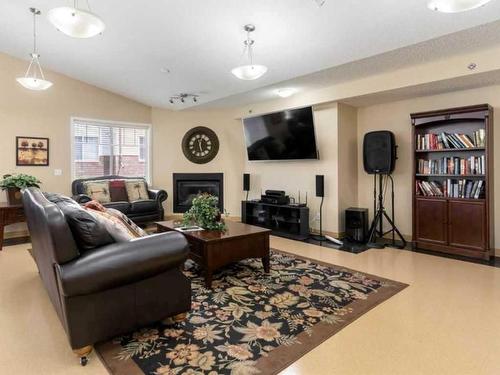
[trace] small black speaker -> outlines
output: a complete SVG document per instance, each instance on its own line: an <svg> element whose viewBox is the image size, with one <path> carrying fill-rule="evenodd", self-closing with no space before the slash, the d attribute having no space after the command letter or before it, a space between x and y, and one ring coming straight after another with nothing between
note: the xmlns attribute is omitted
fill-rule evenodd
<svg viewBox="0 0 500 375"><path fill-rule="evenodd" d="M368 234L368 209L362 208L348 208L345 212L345 229L347 238L351 239L357 242L363 243L366 241Z"/></svg>
<svg viewBox="0 0 500 375"><path fill-rule="evenodd" d="M363 145L363 162L365 171L369 174L389 174L394 171L396 158L396 150L395 137L393 133L389 131L376 131L365 134Z"/></svg>
<svg viewBox="0 0 500 375"><path fill-rule="evenodd" d="M246 191L250 191L250 174L243 174L243 190Z"/></svg>
<svg viewBox="0 0 500 375"><path fill-rule="evenodd" d="M316 175L316 196L319 197L324 197L324 175Z"/></svg>

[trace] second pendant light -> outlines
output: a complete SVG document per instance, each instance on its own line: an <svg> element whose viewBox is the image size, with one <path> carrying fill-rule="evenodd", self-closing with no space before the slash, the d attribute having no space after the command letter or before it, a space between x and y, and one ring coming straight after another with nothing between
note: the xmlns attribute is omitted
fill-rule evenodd
<svg viewBox="0 0 500 375"><path fill-rule="evenodd" d="M255 25L249 24L244 26L244 29L247 33L247 38L244 42L245 49L243 53L247 53L249 64L236 67L231 71L233 75L242 80L253 80L257 79L261 77L267 72L268 68L263 65L258 65L253 63L253 46L255 42L250 36L251 32L255 31Z"/></svg>

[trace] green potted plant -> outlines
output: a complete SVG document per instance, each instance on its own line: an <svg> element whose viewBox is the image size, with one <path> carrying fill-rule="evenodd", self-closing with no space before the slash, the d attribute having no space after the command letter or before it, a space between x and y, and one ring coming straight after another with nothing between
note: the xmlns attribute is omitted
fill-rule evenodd
<svg viewBox="0 0 500 375"><path fill-rule="evenodd" d="M7 191L7 195L8 203L12 205L18 205L22 204L21 193L21 189L29 187L35 187L39 188L41 183L36 177L24 174L5 174L0 181L0 189Z"/></svg>
<svg viewBox="0 0 500 375"><path fill-rule="evenodd" d="M221 213L218 207L218 197L205 193L199 195L192 200L192 207L183 215L183 225L189 226L190 225L196 225L207 230L225 230L226 226L221 216Z"/></svg>

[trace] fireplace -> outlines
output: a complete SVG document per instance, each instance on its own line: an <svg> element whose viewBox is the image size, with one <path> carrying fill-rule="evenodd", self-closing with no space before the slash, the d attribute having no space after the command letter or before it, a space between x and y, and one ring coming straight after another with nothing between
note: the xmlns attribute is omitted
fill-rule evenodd
<svg viewBox="0 0 500 375"><path fill-rule="evenodd" d="M201 193L207 193L219 197L219 208L222 213L224 209L223 202L223 173L173 173L173 209L174 213L183 213L190 209L192 203L192 199Z"/></svg>

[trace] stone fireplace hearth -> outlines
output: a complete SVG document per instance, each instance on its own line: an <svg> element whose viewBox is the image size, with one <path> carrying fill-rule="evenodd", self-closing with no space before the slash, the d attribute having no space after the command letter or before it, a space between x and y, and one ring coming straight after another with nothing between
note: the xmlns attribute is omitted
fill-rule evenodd
<svg viewBox="0 0 500 375"><path fill-rule="evenodd" d="M219 199L219 208L222 213L224 210L224 199L223 194L224 190L223 185L223 173L173 173L173 213L185 213L191 206L192 199L201 193L208 193L217 196Z"/></svg>

